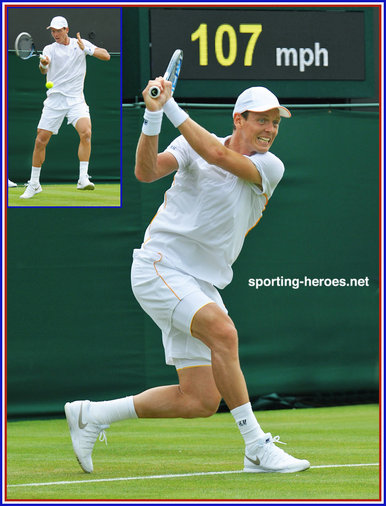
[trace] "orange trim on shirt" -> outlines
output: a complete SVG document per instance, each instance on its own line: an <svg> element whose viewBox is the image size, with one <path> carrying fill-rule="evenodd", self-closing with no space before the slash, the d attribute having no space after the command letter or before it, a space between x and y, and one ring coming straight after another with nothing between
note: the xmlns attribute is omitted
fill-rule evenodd
<svg viewBox="0 0 386 506"><path fill-rule="evenodd" d="M150 233L150 229L153 222L159 213L160 211L158 210L156 214L155 214L150 222L148 227L149 229L149 237L145 240L143 244L145 245L151 238ZM168 192L165 192L164 197L164 206L163 206L165 209L167 202L167 197L166 193Z"/></svg>
<svg viewBox="0 0 386 506"><path fill-rule="evenodd" d="M150 230L152 223L155 219L159 213L160 211L158 210L156 214L155 214L150 222L148 227L149 229L149 237L143 242L144 246L151 238L150 234ZM165 208L167 204L167 190L164 194L164 201L163 208ZM174 181L175 177L174 175L173 181L171 186L175 185L174 184Z"/></svg>
<svg viewBox="0 0 386 506"><path fill-rule="evenodd" d="M260 217L254 225L246 232L245 237L246 237L251 230L258 224L262 217L262 214ZM264 195L266 199L266 201L263 211L262 209L262 213L264 212L268 203L268 199L269 200L266 194L264 192L263 196Z"/></svg>
<svg viewBox="0 0 386 506"><path fill-rule="evenodd" d="M157 269L156 264L161 261L162 261L162 254L158 252L159 256L160 254L160 259L153 262L153 265L155 269L156 273L164 283L167 287L176 297L180 302L181 300L181 299L168 284L165 280L160 274Z"/></svg>

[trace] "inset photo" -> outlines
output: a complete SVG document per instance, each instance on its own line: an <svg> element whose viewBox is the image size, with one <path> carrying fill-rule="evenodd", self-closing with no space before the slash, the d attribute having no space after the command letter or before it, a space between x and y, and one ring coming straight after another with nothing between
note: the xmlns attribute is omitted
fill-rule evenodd
<svg viewBox="0 0 386 506"><path fill-rule="evenodd" d="M66 8L8 7L7 15L6 108L6 139L8 186L8 207L121 207L121 199L121 10L117 8Z"/></svg>

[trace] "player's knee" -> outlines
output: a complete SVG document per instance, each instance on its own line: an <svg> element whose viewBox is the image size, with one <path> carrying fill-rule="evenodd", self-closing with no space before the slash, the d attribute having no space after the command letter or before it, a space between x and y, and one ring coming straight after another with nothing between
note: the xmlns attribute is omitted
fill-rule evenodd
<svg viewBox="0 0 386 506"><path fill-rule="evenodd" d="M217 411L219 407L220 402L221 398L216 396L211 398L206 398L203 404L202 409L202 417L209 417L215 414Z"/></svg>
<svg viewBox="0 0 386 506"><path fill-rule="evenodd" d="M223 354L223 353L238 354L238 334L234 324L229 316L220 311L212 311L212 313L208 313L203 323L201 323L199 330L195 336L202 340L211 350Z"/></svg>
<svg viewBox="0 0 386 506"><path fill-rule="evenodd" d="M79 132L80 139L82 143L90 143L91 141L91 128L87 128Z"/></svg>
<svg viewBox="0 0 386 506"><path fill-rule="evenodd" d="M217 327L213 333L212 344L212 350L218 353L224 353L238 355L238 333L232 322L225 322Z"/></svg>
<svg viewBox="0 0 386 506"><path fill-rule="evenodd" d="M212 416L217 412L218 406L217 404L216 408L212 408L208 406L202 406L198 411L195 417L203 418L207 418Z"/></svg>
<svg viewBox="0 0 386 506"><path fill-rule="evenodd" d="M205 396L205 398L193 399L195 400L190 399L189 404L187 418L194 418L198 417L202 418L206 418L211 416L217 412L221 398L217 396Z"/></svg>
<svg viewBox="0 0 386 506"><path fill-rule="evenodd" d="M35 148L40 149L44 149L47 145L50 139L50 137L45 135L38 134L35 141Z"/></svg>

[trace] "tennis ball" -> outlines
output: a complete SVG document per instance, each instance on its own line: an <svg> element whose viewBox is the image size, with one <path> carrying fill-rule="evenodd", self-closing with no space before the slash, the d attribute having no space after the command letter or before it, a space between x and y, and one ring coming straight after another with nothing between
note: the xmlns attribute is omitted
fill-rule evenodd
<svg viewBox="0 0 386 506"><path fill-rule="evenodd" d="M47 89L49 89L53 87L54 85L54 83L50 81L46 82L46 85L45 85Z"/></svg>

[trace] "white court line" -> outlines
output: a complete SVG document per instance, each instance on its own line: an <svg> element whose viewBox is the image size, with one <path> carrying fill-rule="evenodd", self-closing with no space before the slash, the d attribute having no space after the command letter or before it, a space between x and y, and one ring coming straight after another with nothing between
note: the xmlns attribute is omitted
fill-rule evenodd
<svg viewBox="0 0 386 506"><path fill-rule="evenodd" d="M8 488L15 487L37 487L42 486L65 485L89 483L113 482L120 481L156 479L178 478L200 476L221 475L243 473L242 469L233 471L223 471L203 472L180 474L151 475L147 476L138 476L114 478L96 479L69 481L48 482L36 483L12 484L8 485ZM332 468L349 467L379 466L379 463L368 463L366 464L353 464L331 465L311 466L310 469Z"/></svg>

